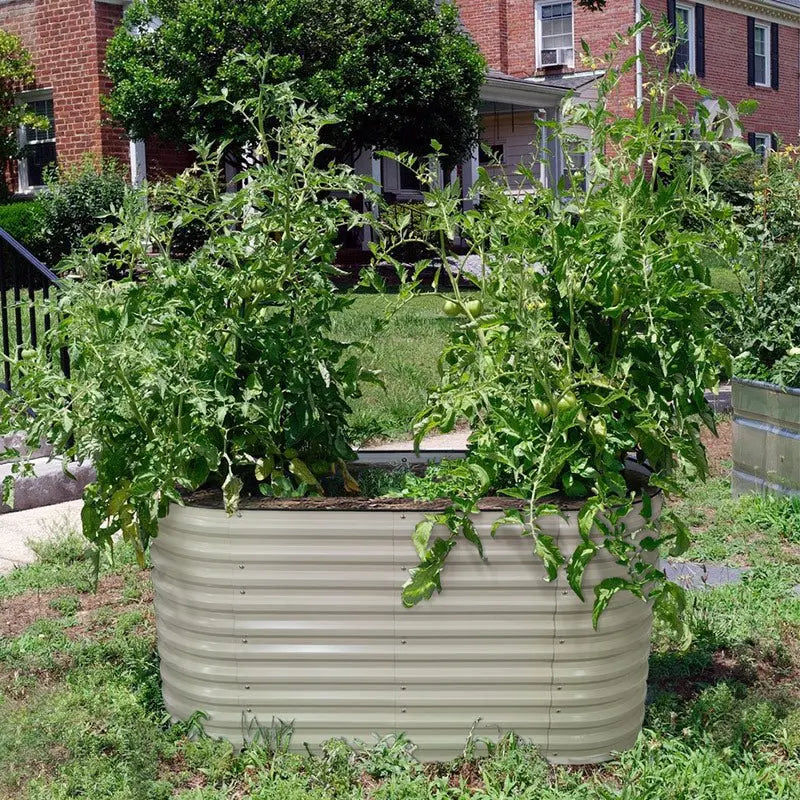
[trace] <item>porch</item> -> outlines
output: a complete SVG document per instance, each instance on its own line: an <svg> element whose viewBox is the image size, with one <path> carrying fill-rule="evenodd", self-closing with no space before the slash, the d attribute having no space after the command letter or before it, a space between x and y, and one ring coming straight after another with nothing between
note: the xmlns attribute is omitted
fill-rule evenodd
<svg viewBox="0 0 800 800"><path fill-rule="evenodd" d="M442 184L460 181L466 207L473 205L472 190L481 167L491 175L508 181L511 192L526 192L533 186L527 177L519 174L519 166L527 167L538 183L551 188L557 184L564 170L564 159L559 141L540 123L559 120L562 100L574 87L568 84L552 85L545 82L513 77L490 69L481 94L480 119L482 132L480 145L475 147L470 157L448 174L439 174ZM390 203L413 204L421 201L422 194L414 173L388 158L375 158L371 152L362 152L356 159L354 166L360 174L369 175ZM373 231L367 228L352 233L339 254L342 264L362 263L366 260Z"/></svg>

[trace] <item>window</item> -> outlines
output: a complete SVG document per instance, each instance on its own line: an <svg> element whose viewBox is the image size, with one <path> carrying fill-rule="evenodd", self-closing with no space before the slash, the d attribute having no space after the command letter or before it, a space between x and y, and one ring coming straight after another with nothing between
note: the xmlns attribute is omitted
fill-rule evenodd
<svg viewBox="0 0 800 800"><path fill-rule="evenodd" d="M587 186L587 173L589 165L589 161L586 143L576 143L567 146L564 155L563 162L562 183L564 190L576 188L586 192Z"/></svg>
<svg viewBox="0 0 800 800"><path fill-rule="evenodd" d="M479 164L482 166L493 166L504 163L504 144L483 144L479 149Z"/></svg>
<svg viewBox="0 0 800 800"><path fill-rule="evenodd" d="M574 58L573 39L573 10L571 2L542 2L537 5L537 62L539 67L558 66L572 66Z"/></svg>
<svg viewBox="0 0 800 800"><path fill-rule="evenodd" d="M770 29L768 25L756 23L754 27L754 72L755 84L759 86L769 86L771 81L770 68Z"/></svg>
<svg viewBox="0 0 800 800"><path fill-rule="evenodd" d="M772 148L772 138L771 134L757 133L753 137L753 148L760 162L765 161L767 156Z"/></svg>
<svg viewBox="0 0 800 800"><path fill-rule="evenodd" d="M410 191L417 192L421 191L421 187L419 179L416 173L411 169L402 164L398 164L399 170L399 189L406 191Z"/></svg>
<svg viewBox="0 0 800 800"><path fill-rule="evenodd" d="M23 125L17 134L22 153L22 157L18 163L19 179L19 192L26 193L44 185L44 176L49 166L56 164L56 144L52 94L41 92L23 94L18 98L18 102L27 106L34 113L49 120L49 127L45 129Z"/></svg>
<svg viewBox="0 0 800 800"><path fill-rule="evenodd" d="M688 6L677 5L676 10L676 47L674 55L674 65L677 70L687 70L691 73L695 73L695 63L696 59L695 46L696 39L695 34L695 8Z"/></svg>

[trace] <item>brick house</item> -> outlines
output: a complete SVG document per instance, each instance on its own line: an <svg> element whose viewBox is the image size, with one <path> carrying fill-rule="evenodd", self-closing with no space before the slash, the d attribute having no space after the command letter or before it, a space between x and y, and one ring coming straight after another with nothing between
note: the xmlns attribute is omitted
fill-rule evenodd
<svg viewBox="0 0 800 800"><path fill-rule="evenodd" d="M753 98L760 104L756 113L740 121L753 149L761 151L772 148L777 141L798 144L800 133L800 0L712 0L709 4L680 0L653 0L646 5L655 19L666 15L677 30L678 46L675 58L676 67L688 67L711 92L734 102ZM509 81L554 87L563 86L588 94L594 77L581 62L581 40L586 42L594 54L602 55L614 34L634 25L642 9L642 0L608 0L604 12L589 12L570 0L458 0L463 22L481 48L494 75L507 76ZM537 134L530 109L497 107L489 101L483 107L484 140L510 167L520 158L523 141L533 142ZM622 79L615 102L619 113L634 107L642 92L642 74L632 72ZM634 42L624 57L640 52L650 53L647 33ZM554 163L551 170L557 173L560 164Z"/></svg>
<svg viewBox="0 0 800 800"><path fill-rule="evenodd" d="M60 164L77 164L88 154L130 164L133 180L176 172L190 163L186 151L156 142L130 143L123 131L106 123L101 105L101 98L111 88L104 71L106 45L120 21L126 0L0 0L0 28L19 36L32 55L35 67L37 89L20 95L20 102L30 103L37 112L50 118L52 125L49 131L20 131L21 142L26 146L26 155L11 178L18 193L29 193L42 184L43 170L57 158Z"/></svg>
<svg viewBox="0 0 800 800"><path fill-rule="evenodd" d="M590 100L595 76L580 63L580 40L585 40L594 52L602 53L613 34L635 23L640 0L608 0L604 12L589 13L570 0L457 0L464 24L484 52L490 68L482 94L483 138L510 173L520 161L534 161L537 178L546 183L557 180L563 169L564 156L543 139L535 120L557 118L563 97L572 89ZM43 169L56 158L60 164L76 163L88 153L130 163L132 180L176 172L188 164L187 151L154 141L131 143L122 131L104 122L101 98L111 88L103 70L107 42L120 21L127 0L0 0L0 27L19 35L34 58L38 88L19 97L54 122L49 131L20 131L26 154L13 178L20 193L31 192L41 183ZM718 0L705 4L677 0L653 0L652 14L680 21L681 41L676 60L696 72L708 88L735 101L753 97L761 103L757 114L743 121L752 145L758 149L771 148L777 135L784 142L798 143L800 122L800 0ZM411 199L418 193L413 180L392 162L376 160L363 153L361 168L376 177L398 200ZM633 73L623 80L618 95L619 111L634 106L642 87ZM464 183L470 184L484 155L477 148L472 158L460 168ZM649 41L641 41L637 45L648 52Z"/></svg>

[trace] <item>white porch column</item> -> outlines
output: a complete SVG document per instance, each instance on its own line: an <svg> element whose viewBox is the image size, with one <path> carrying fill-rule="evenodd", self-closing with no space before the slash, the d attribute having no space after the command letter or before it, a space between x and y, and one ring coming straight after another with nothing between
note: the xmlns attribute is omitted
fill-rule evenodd
<svg viewBox="0 0 800 800"><path fill-rule="evenodd" d="M132 186L141 186L147 175L146 154L146 146L144 140L130 140L129 145L131 180Z"/></svg>
<svg viewBox="0 0 800 800"><path fill-rule="evenodd" d="M548 168L550 179L550 185L556 190L563 171L563 155L561 149L561 144L560 137L548 130L548 146L550 151ZM556 107L551 107L547 109L547 121L559 123L561 119L560 105Z"/></svg>
<svg viewBox="0 0 800 800"><path fill-rule="evenodd" d="M374 185L373 189L378 192L382 191L382 159L375 156L375 150L364 150L359 153L354 162L354 169L357 174L370 176ZM362 250L369 250L369 245L374 239L374 234L372 226L365 225L362 232ZM368 210L377 218L378 212L377 206L373 204Z"/></svg>
<svg viewBox="0 0 800 800"><path fill-rule="evenodd" d="M468 159L462 165L462 189L463 207L465 211L475 208L479 201L477 196L471 197L472 190L478 178L480 153L479 145L475 145Z"/></svg>

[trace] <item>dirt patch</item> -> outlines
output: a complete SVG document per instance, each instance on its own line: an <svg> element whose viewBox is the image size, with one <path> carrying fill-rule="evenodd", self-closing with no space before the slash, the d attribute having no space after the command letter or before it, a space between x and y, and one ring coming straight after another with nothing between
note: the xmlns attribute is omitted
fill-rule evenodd
<svg viewBox="0 0 800 800"><path fill-rule="evenodd" d="M750 692L766 699L779 699L793 707L800 703L800 643L797 639L797 629L787 625L782 632L781 643L778 647L764 643L743 644L732 647L721 646L708 653L706 664L694 665L689 673L683 670L660 675L651 673L649 681L650 688L658 693L665 692L677 695L684 700L691 700L707 687L723 683L740 684L749 688Z"/></svg>
<svg viewBox="0 0 800 800"><path fill-rule="evenodd" d="M66 587L40 592L31 592L0 600L0 637L16 637L38 620L63 618L65 614L54 601L67 597L75 597L79 605L74 613L76 623L64 631L72 638L77 639L96 632L96 613L100 608L113 610L113 616L136 607L148 606L153 598L149 572L143 571L134 576L132 584L121 575L113 575L99 580L96 592L71 593ZM130 592L136 597L126 597Z"/></svg>
<svg viewBox="0 0 800 800"><path fill-rule="evenodd" d="M706 430L703 434L703 442L706 448L711 476L726 476L730 474L730 462L732 458L732 420L724 419L717 423L717 436Z"/></svg>

